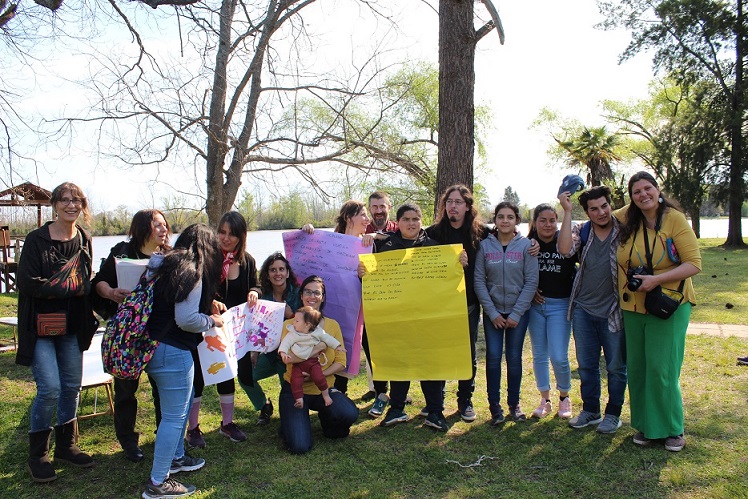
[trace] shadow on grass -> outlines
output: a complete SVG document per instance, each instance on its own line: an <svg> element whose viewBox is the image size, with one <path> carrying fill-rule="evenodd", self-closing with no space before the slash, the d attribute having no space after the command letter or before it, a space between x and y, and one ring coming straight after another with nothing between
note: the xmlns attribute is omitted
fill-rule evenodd
<svg viewBox="0 0 748 499"><path fill-rule="evenodd" d="M206 459L207 465L198 472L180 474L175 478L198 486L197 498L305 498L538 497L563 495L569 497L744 497L748 481L748 467L742 458L748 451L744 436L747 408L748 369L734 366L734 356L748 348L747 341L689 337L689 350L683 372L688 446L680 453L668 453L660 443L643 449L633 445L627 405L623 414L624 426L614 435L599 435L591 428L575 430L556 417L494 426L488 425L484 365L479 366L474 404L479 417L472 423L461 422L456 412L456 382L447 383L446 415L452 427L447 434L422 427L423 419L417 416L424 399L416 383L412 388L413 405L405 407L412 420L386 429L365 415L371 404L358 401L359 396L367 391L365 375L352 380L349 391L361 414L347 440L324 439L316 414L312 416L314 447L306 456L289 455L277 434L280 424L276 411L269 426L254 427L257 415L241 390L237 390L235 419L249 437L247 442L233 443L217 432L221 417L216 389L206 387L200 418L208 448L191 452ZM27 452L28 408L34 393L27 368L13 365L11 355L0 355L0 384L3 388L0 409L0 496L5 497L108 498L138 496L149 473L153 454L153 408L146 381L139 392L138 424L146 459L136 465L125 460L115 438L110 416L81 421L81 447L94 455L97 465L87 471L58 466L59 480L49 485L33 485L24 468ZM526 350L522 400L527 404L536 397L529 354ZM262 384L270 398L277 402L278 387L269 380ZM579 407L577 380L571 393L577 412Z"/></svg>

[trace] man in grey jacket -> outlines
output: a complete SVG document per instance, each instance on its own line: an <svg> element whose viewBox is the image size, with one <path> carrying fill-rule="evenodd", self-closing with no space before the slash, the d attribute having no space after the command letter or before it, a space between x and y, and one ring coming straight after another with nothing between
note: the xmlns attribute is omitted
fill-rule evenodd
<svg viewBox="0 0 748 499"><path fill-rule="evenodd" d="M589 189L580 195L579 200L589 219L589 224L576 224L572 227L572 208L569 192L561 193L558 198L564 210L564 216L558 238L558 250L565 258L579 253L580 266L575 278L570 299L569 314L573 327L583 403L583 411L569 422L570 427L579 428L597 424L597 433L615 433L621 425L620 416L623 404L627 380L626 364L624 359L625 345L622 316L618 299L616 251L619 243L619 223L612 213L610 191L605 185ZM600 409L601 388L599 362L601 349L604 354L608 376L608 402L602 417Z"/></svg>

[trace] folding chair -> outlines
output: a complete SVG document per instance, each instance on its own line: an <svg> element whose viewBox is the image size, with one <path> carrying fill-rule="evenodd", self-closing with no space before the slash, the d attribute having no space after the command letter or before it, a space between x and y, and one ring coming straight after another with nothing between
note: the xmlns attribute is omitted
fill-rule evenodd
<svg viewBox="0 0 748 499"><path fill-rule="evenodd" d="M10 231L8 226L0 226L0 287L4 288L4 293L9 293L17 290L16 281L16 276L18 264L11 253Z"/></svg>
<svg viewBox="0 0 748 499"><path fill-rule="evenodd" d="M113 377L104 371L101 354L101 346L103 334L103 329L100 329L94 336L92 340L91 345L83 354L83 367L81 385L81 392L90 389L94 389L94 401L93 412L88 414L79 415L77 419L82 420L102 415L114 415L113 398ZM104 387L108 400L108 405L105 410L98 410L98 387Z"/></svg>

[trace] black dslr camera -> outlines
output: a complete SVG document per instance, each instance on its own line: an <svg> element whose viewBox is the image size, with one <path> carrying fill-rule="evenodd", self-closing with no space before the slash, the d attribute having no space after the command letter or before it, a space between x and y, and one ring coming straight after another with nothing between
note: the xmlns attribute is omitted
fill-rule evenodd
<svg viewBox="0 0 748 499"><path fill-rule="evenodd" d="M634 268L629 268L627 272L627 287L630 291L634 292L638 290L642 283L642 279L633 277L636 275L651 275L646 266L639 266Z"/></svg>

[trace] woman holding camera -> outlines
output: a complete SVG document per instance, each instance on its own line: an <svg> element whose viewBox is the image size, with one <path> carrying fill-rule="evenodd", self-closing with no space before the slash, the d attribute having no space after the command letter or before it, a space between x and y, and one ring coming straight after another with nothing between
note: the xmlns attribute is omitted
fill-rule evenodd
<svg viewBox="0 0 748 499"><path fill-rule="evenodd" d="M632 176L627 184L631 203L618 214L623 224L617 253L619 293L624 322L631 411L631 425L639 431L633 438L635 445L648 446L655 440L664 440L665 450L679 452L685 446L683 408L679 379L684 356L686 331L695 297L691 277L701 271L701 257L696 238L685 217L673 204L663 197L653 176L643 171ZM675 298L674 311L668 318L660 318L652 313L654 299L663 296Z"/></svg>

